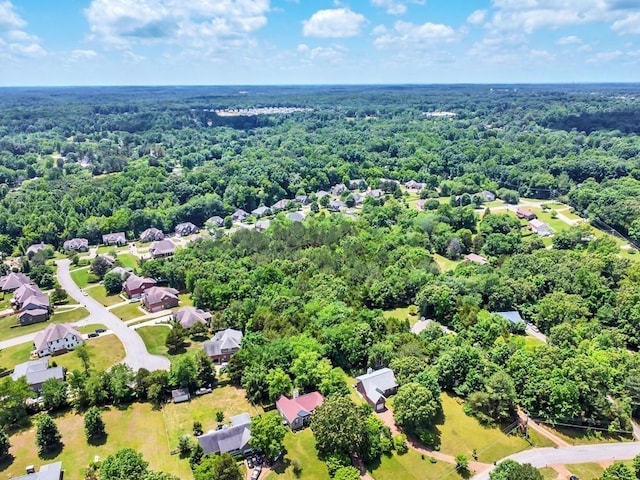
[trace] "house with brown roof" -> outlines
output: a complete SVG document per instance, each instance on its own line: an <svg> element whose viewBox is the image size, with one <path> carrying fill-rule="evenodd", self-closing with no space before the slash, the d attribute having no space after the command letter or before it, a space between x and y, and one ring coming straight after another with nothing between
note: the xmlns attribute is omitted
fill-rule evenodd
<svg viewBox="0 0 640 480"><path fill-rule="evenodd" d="M22 326L45 322L49 319L50 313L49 309L43 308L31 308L23 311L18 314L18 321Z"/></svg>
<svg viewBox="0 0 640 480"><path fill-rule="evenodd" d="M75 238L68 240L63 243L63 249L66 251L73 251L84 252L88 251L89 247L89 243L88 239L82 238Z"/></svg>
<svg viewBox="0 0 640 480"><path fill-rule="evenodd" d="M183 328L188 329L199 323L206 325L208 325L212 316L210 313L196 308L192 306L185 306L174 312L172 316L174 322L179 323Z"/></svg>
<svg viewBox="0 0 640 480"><path fill-rule="evenodd" d="M175 253L176 245L169 239L165 239L153 243L149 248L149 251L152 258L162 258L171 256Z"/></svg>
<svg viewBox="0 0 640 480"><path fill-rule="evenodd" d="M140 242L146 243L163 240L165 237L164 233L160 230L156 228L151 227L143 231L140 235Z"/></svg>
<svg viewBox="0 0 640 480"><path fill-rule="evenodd" d="M131 298L139 298L144 291L155 286L157 282L153 279L145 277L141 277L135 274L130 274L127 278L123 284L123 289L127 295Z"/></svg>
<svg viewBox="0 0 640 480"><path fill-rule="evenodd" d="M126 236L124 232L119 232L113 233L103 235L102 238L103 244L108 245L116 245L121 246L126 245L127 241Z"/></svg>
<svg viewBox="0 0 640 480"><path fill-rule="evenodd" d="M18 320L21 325L27 325L42 322L48 320L51 312L50 300L48 296L42 293L36 285L26 284L15 290L12 302L14 309L20 312L18 316Z"/></svg>
<svg viewBox="0 0 640 480"><path fill-rule="evenodd" d="M318 391L295 397L290 399L282 395L276 402L276 408L282 417L292 430L298 430L310 424L311 416L315 409L324 402L324 398Z"/></svg>
<svg viewBox="0 0 640 480"><path fill-rule="evenodd" d="M169 309L178 306L179 302L178 292L176 289L165 287L160 287L154 286L144 291L145 292L141 295L143 307L152 313L165 309Z"/></svg>
<svg viewBox="0 0 640 480"><path fill-rule="evenodd" d="M0 290L3 292L12 292L24 285L34 284L27 275L19 272L12 272L7 275L0 277Z"/></svg>
<svg viewBox="0 0 640 480"><path fill-rule="evenodd" d="M73 349L77 346L83 344L82 334L73 326L65 324L51 324L42 331L37 333L34 339L35 350L40 358L41 357L63 353Z"/></svg>
<svg viewBox="0 0 640 480"><path fill-rule="evenodd" d="M243 336L242 332L234 329L225 329L227 330L217 332L211 340L204 343L203 347L208 356L216 363L227 362L233 354L240 349Z"/></svg>
<svg viewBox="0 0 640 480"><path fill-rule="evenodd" d="M537 218L537 216L529 210L525 209L518 208L516 211L516 216L520 219L532 220Z"/></svg>
<svg viewBox="0 0 640 480"><path fill-rule="evenodd" d="M185 236L197 233L199 232L199 228L191 222L185 222L178 224L175 228L175 233L181 236Z"/></svg>

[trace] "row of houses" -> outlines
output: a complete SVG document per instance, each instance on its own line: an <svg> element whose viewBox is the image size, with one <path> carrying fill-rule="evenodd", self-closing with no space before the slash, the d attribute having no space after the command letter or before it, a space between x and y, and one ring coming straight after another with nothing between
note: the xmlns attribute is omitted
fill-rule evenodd
<svg viewBox="0 0 640 480"><path fill-rule="evenodd" d="M52 308L49 296L43 293L38 286L34 284L28 276L22 273L16 272L12 272L0 278L0 289L3 293L14 293L11 302L13 308L18 314L18 320L21 325L27 325L45 321L49 319L52 312Z"/></svg>

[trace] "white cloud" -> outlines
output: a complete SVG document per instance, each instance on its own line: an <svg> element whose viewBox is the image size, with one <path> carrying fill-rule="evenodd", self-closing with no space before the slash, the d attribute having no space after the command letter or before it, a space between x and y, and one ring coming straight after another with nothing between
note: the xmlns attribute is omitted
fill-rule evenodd
<svg viewBox="0 0 640 480"><path fill-rule="evenodd" d="M371 3L375 6L380 8L384 8L388 14L393 15L400 15L406 13L407 9L407 0L371 0ZM426 0L412 0L411 3L420 4L424 4Z"/></svg>
<svg viewBox="0 0 640 480"><path fill-rule="evenodd" d="M47 54L45 50L41 45L38 37L25 31L27 24L15 10L13 3L9 1L0 1L0 57L4 59L21 58L27 57L30 58L41 57Z"/></svg>
<svg viewBox="0 0 640 480"><path fill-rule="evenodd" d="M347 8L337 8L317 11L307 20L303 21L303 34L307 37L330 38L344 38L353 37L359 35L362 29L367 22L366 18L361 14L354 12Z"/></svg>
<svg viewBox="0 0 640 480"><path fill-rule="evenodd" d="M112 46L128 50L133 46L139 44L173 44L192 49L203 49L203 53L247 44L250 40L250 35L267 24L266 14L269 10L269 0L138 0L134 2L127 0L93 0L85 12L93 38Z"/></svg>
<svg viewBox="0 0 640 480"><path fill-rule="evenodd" d="M640 12L630 12L622 18L614 22L612 26L613 30L621 34L640 34Z"/></svg>
<svg viewBox="0 0 640 480"><path fill-rule="evenodd" d="M604 63L609 62L618 58L624 55L622 51L616 50L617 51L604 52L600 52L590 56L587 60L588 63Z"/></svg>
<svg viewBox="0 0 640 480"><path fill-rule="evenodd" d="M377 28L373 31L378 34L374 41L374 45L379 48L384 48L402 46L409 46L415 48L422 48L427 47L436 43L448 43L458 40L461 36L452 27L442 24L435 24L429 22L419 25L409 22L397 21L391 30Z"/></svg>
<svg viewBox="0 0 640 480"><path fill-rule="evenodd" d="M89 60L94 58L98 55L96 51L92 50L77 49L70 52L70 58L72 61Z"/></svg>
<svg viewBox="0 0 640 480"><path fill-rule="evenodd" d="M571 35L572 36L567 36L559 38L556 42L557 45L578 45L583 43L581 39L577 36Z"/></svg>
<svg viewBox="0 0 640 480"><path fill-rule="evenodd" d="M299 44L297 47L297 51L301 53L307 52L309 50L309 46L305 44Z"/></svg>
<svg viewBox="0 0 640 480"><path fill-rule="evenodd" d="M469 24L476 25L482 24L485 20L487 15L487 10L477 10L473 12L468 16L467 21Z"/></svg>

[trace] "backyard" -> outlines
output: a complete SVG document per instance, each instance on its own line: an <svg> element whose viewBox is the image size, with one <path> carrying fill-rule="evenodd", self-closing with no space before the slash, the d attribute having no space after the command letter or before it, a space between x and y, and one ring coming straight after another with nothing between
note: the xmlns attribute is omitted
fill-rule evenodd
<svg viewBox="0 0 640 480"><path fill-rule="evenodd" d="M289 432L285 438L284 442L287 453L279 466L265 478L268 480L294 480L298 478L302 478L310 480L329 480L329 474L325 463L318 459L315 447L315 440L311 430L308 428L297 433ZM297 461L301 468L301 475L296 476L293 471L293 460ZM395 478L406 478L397 475Z"/></svg>

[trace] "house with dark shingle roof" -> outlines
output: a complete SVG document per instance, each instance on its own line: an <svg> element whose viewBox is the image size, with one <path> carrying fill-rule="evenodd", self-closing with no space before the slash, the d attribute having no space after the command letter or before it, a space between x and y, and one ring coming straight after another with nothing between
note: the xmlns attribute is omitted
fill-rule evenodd
<svg viewBox="0 0 640 480"><path fill-rule="evenodd" d="M75 251L84 252L88 251L89 247L89 243L88 239L82 238L75 238L68 240L63 243L63 249L66 251Z"/></svg>
<svg viewBox="0 0 640 480"><path fill-rule="evenodd" d="M296 223L301 222L303 221L305 217L303 213L299 212L295 211L297 212L291 212L286 215L289 220Z"/></svg>
<svg viewBox="0 0 640 480"><path fill-rule="evenodd" d="M160 258L172 256L175 252L177 246L169 239L165 239L153 243L149 248L149 252L152 258Z"/></svg>
<svg viewBox="0 0 640 480"><path fill-rule="evenodd" d="M286 199L281 199L272 205L271 210L275 212L275 211L282 210L286 209L288 207L290 200Z"/></svg>
<svg viewBox="0 0 640 480"><path fill-rule="evenodd" d="M356 377L357 383L356 388L374 409L377 412L384 411L386 407L385 403L388 396L396 392L398 385L395 378L394 372L388 368L383 368L378 370L369 372L367 374Z"/></svg>
<svg viewBox="0 0 640 480"><path fill-rule="evenodd" d="M192 306L185 306L174 312L172 316L175 323L180 323L183 328L188 329L195 325L197 323L208 325L212 316L211 313L196 308Z"/></svg>
<svg viewBox="0 0 640 480"><path fill-rule="evenodd" d="M241 222L245 220L249 215L247 212L241 209L237 209L231 216L233 221Z"/></svg>
<svg viewBox="0 0 640 480"><path fill-rule="evenodd" d="M270 213L270 209L265 206L261 206L257 208L253 210L252 210L251 214L256 217L259 218L263 216L267 215Z"/></svg>
<svg viewBox="0 0 640 480"><path fill-rule="evenodd" d="M348 190L345 184L341 183L335 185L331 187L330 191L331 195L335 196L339 196L340 195L344 192Z"/></svg>
<svg viewBox="0 0 640 480"><path fill-rule="evenodd" d="M82 336L78 330L73 325L59 324L50 324L42 331L37 333L34 339L34 345L38 356L42 357L58 353L62 353L73 349L83 343Z"/></svg>
<svg viewBox="0 0 640 480"><path fill-rule="evenodd" d="M178 306L179 302L178 292L176 289L165 287L160 287L154 286L146 290L145 290L141 297L143 306L150 312L153 313L165 309L169 309Z"/></svg>
<svg viewBox="0 0 640 480"><path fill-rule="evenodd" d="M0 290L3 292L12 292L24 285L34 284L27 275L19 272L12 272L7 275L0 278Z"/></svg>
<svg viewBox="0 0 640 480"><path fill-rule="evenodd" d="M32 245L27 248L25 254L28 258L43 250L46 248L46 244L42 243L34 244Z"/></svg>
<svg viewBox="0 0 640 480"><path fill-rule="evenodd" d="M367 187L366 183L364 179L355 179L349 181L349 188L350 190L363 189Z"/></svg>
<svg viewBox="0 0 640 480"><path fill-rule="evenodd" d="M22 377L26 377L27 384L36 392L40 391L43 383L48 380L54 378L61 381L65 380L64 370L61 366L49 367L49 362L47 358L43 358L36 360L29 361L16 365L14 368L11 378L15 381Z"/></svg>
<svg viewBox="0 0 640 480"><path fill-rule="evenodd" d="M156 281L153 279L145 277L141 277L135 274L130 274L127 278L123 284L123 289L127 295L131 298L139 298L144 291L156 285Z"/></svg>
<svg viewBox="0 0 640 480"><path fill-rule="evenodd" d="M108 245L117 245L121 246L126 245L127 241L126 236L124 232L118 232L116 233L112 233L104 235L102 237L103 244Z"/></svg>
<svg viewBox="0 0 640 480"><path fill-rule="evenodd" d="M233 455L239 454L248 447L251 436L250 430L251 420L249 414L244 413L230 418L231 425L222 428L218 430L211 430L197 437L198 442L203 449L205 454L216 454L229 453Z"/></svg>
<svg viewBox="0 0 640 480"><path fill-rule="evenodd" d="M179 223L175 228L175 233L181 236L185 236L197 233L199 232L199 228L194 224L190 222Z"/></svg>
<svg viewBox="0 0 640 480"><path fill-rule="evenodd" d="M306 195L297 195L294 199L293 201L302 205L306 205L310 203L312 203L311 202L310 198Z"/></svg>
<svg viewBox="0 0 640 480"><path fill-rule="evenodd" d="M341 210L342 209L347 207L346 203L340 200L332 200L328 205L328 210L332 212L340 212Z"/></svg>
<svg viewBox="0 0 640 480"><path fill-rule="evenodd" d="M140 242L146 243L164 240L165 236L163 232L156 228L152 227L143 231L140 235Z"/></svg>
<svg viewBox="0 0 640 480"><path fill-rule="evenodd" d="M276 408L282 417L292 430L297 430L302 428L310 423L312 414L316 408L324 402L324 397L317 391L290 399L283 395L276 401Z"/></svg>
<svg viewBox="0 0 640 480"><path fill-rule="evenodd" d="M232 355L240 349L243 336L242 332L231 328L217 332L211 340L204 343L203 347L208 356L215 362L218 363L227 362Z"/></svg>
<svg viewBox="0 0 640 480"><path fill-rule="evenodd" d="M206 225L218 227L223 227L224 223L224 219L222 217L218 216L214 216L210 218L205 222Z"/></svg>

